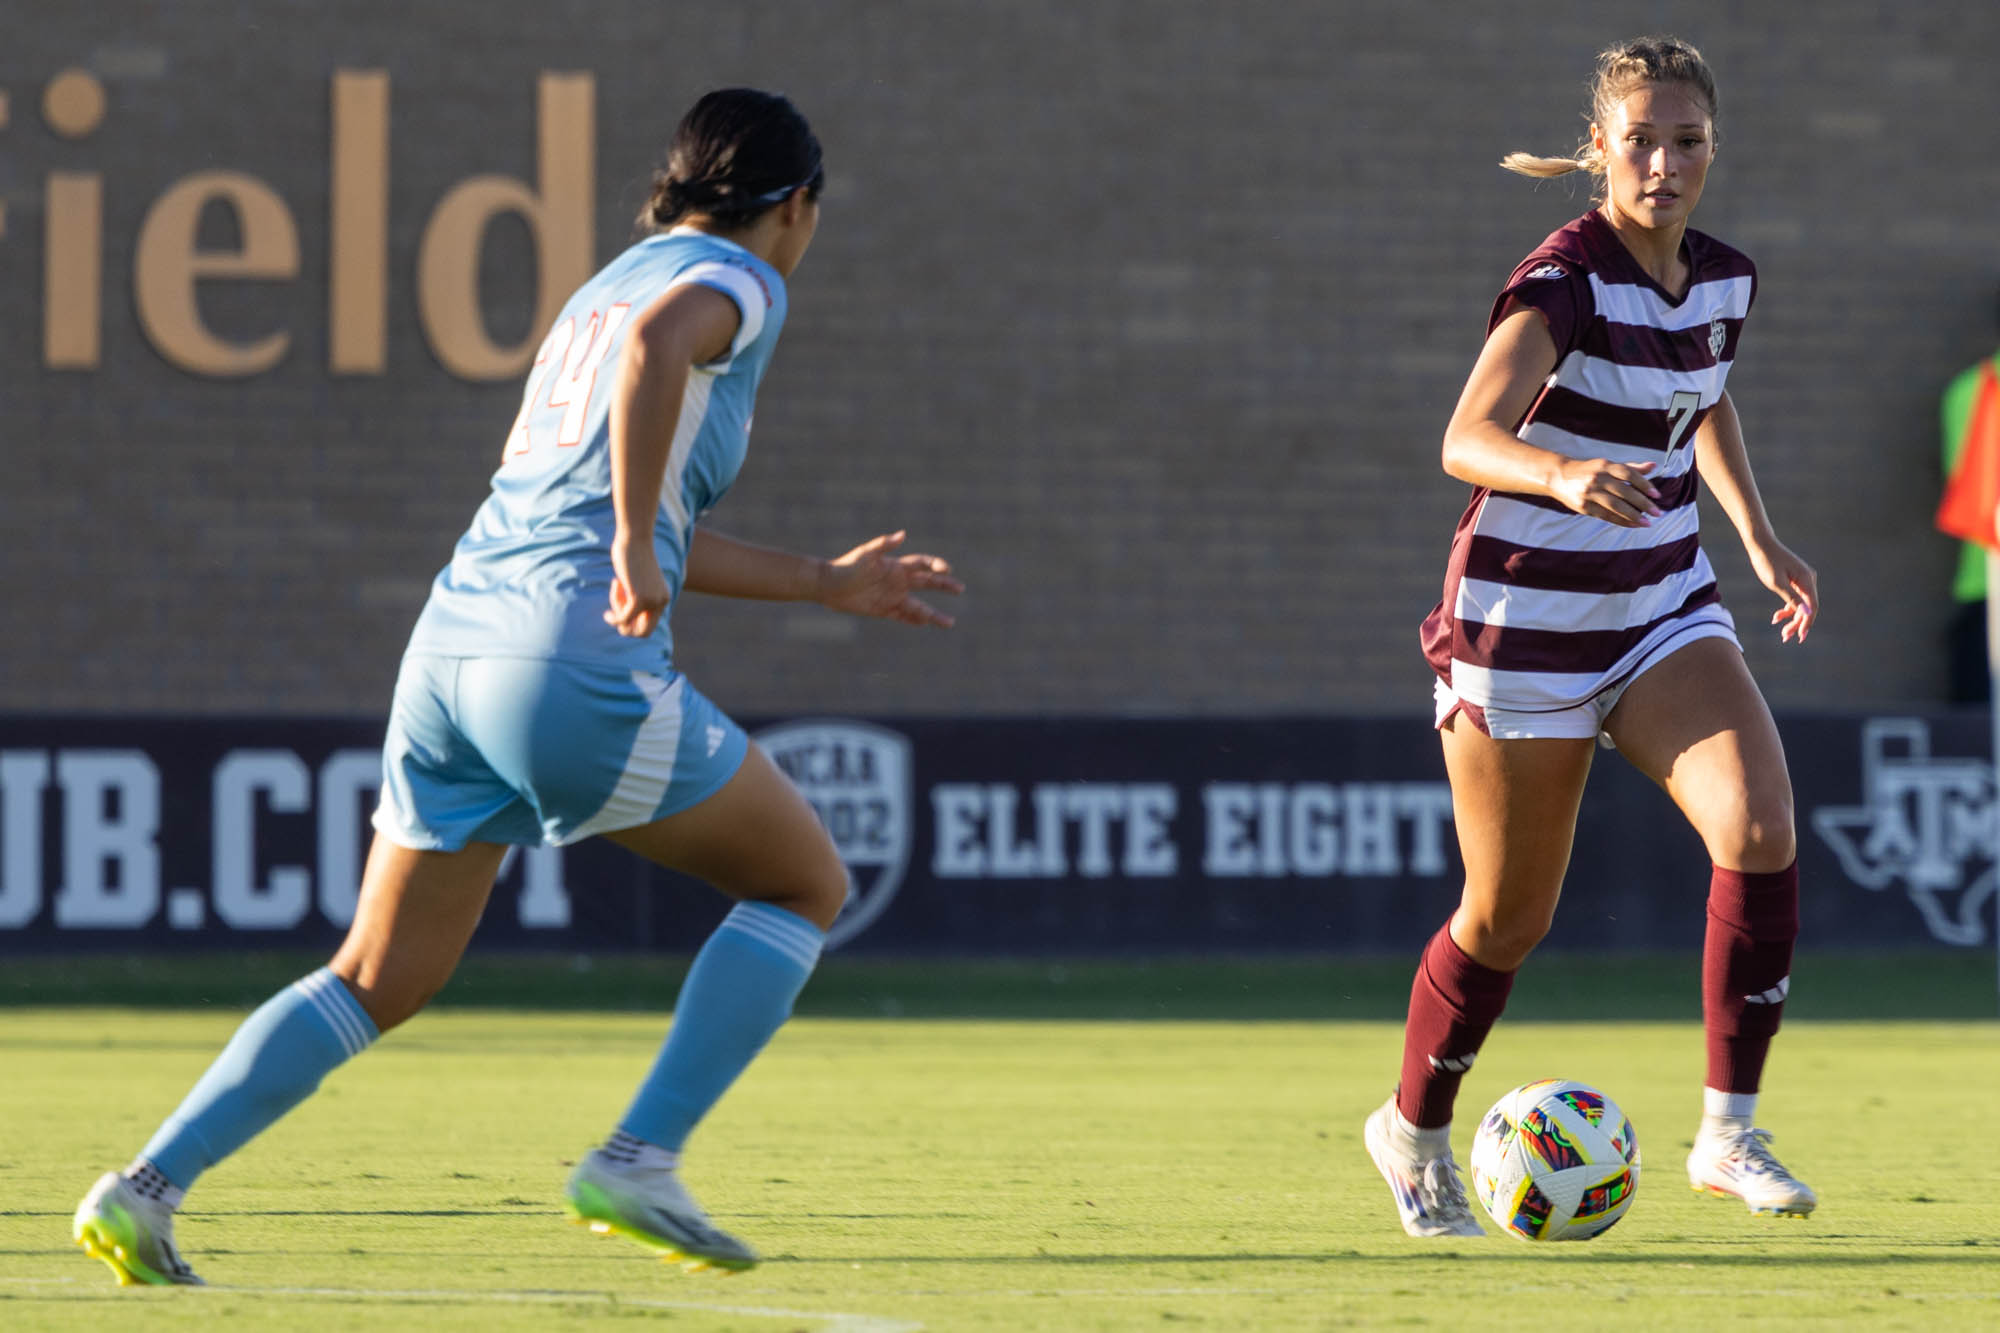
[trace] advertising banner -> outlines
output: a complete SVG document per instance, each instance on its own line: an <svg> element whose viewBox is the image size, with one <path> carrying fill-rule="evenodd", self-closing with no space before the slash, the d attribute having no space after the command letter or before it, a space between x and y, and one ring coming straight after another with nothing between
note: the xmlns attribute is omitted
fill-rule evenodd
<svg viewBox="0 0 2000 1333"><path fill-rule="evenodd" d="M851 898L833 933L834 948L882 954L1099 954L1407 951L1420 945L1456 904L1461 874L1452 807L1435 738L1424 719L992 720L816 718L755 723L753 734L813 803L851 871ZM0 717L0 953L333 946L353 916L379 782L380 723L335 720L62 718ZM1806 947L1991 947L1994 941L1996 796L1984 714L1940 712L1873 716L1795 715L1780 719L1796 787ZM1590 779L1551 948L1694 949L1702 937L1708 860L1669 800L1612 753L1601 753ZM602 842L511 853L477 936L495 947L692 950L728 906L720 895Z"/></svg>

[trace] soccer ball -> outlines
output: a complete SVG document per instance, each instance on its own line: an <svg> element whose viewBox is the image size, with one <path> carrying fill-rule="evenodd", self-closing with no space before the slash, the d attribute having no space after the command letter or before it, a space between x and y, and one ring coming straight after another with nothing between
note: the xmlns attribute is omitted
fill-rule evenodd
<svg viewBox="0 0 2000 1333"><path fill-rule="evenodd" d="M1490 1216L1508 1233L1532 1241L1589 1239L1612 1227L1629 1208L1640 1176L1640 1155L1630 1120L1604 1093L1579 1082L1547 1078L1519 1087L1501 1097L1483 1117L1475 1137L1469 1163L1473 1190Z"/></svg>

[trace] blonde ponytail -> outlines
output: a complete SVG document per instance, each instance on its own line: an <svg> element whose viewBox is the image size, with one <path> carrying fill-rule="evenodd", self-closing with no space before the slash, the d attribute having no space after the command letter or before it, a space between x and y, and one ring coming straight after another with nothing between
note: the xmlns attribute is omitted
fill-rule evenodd
<svg viewBox="0 0 2000 1333"><path fill-rule="evenodd" d="M1585 144L1574 157L1543 156L1522 152L1509 153L1499 163L1504 169L1521 175L1545 179L1552 179L1579 172L1602 174L1604 169L1602 156L1592 146Z"/></svg>
<svg viewBox="0 0 2000 1333"><path fill-rule="evenodd" d="M1705 102L1712 125L1720 116L1714 76L1698 50L1691 44L1671 36L1653 36L1620 43L1600 52L1590 87L1590 106L1585 119L1598 126L1608 126L1618 105L1638 87L1655 84L1682 84L1694 90ZM1605 171L1604 158L1591 141L1585 140L1572 157L1545 156L1521 152L1508 153L1499 164L1509 172L1547 180L1585 171L1601 179Z"/></svg>

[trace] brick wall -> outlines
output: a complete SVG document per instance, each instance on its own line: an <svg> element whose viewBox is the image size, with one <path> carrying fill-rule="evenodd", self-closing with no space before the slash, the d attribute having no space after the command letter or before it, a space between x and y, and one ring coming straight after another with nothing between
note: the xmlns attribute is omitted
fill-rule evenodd
<svg viewBox="0 0 2000 1333"><path fill-rule="evenodd" d="M647 169L683 107L705 87L744 81L791 92L827 144L830 181L820 239L793 284L793 316L762 400L751 461L715 526L757 540L828 552L893 525L953 559L972 586L952 634L921 633L795 608L690 600L675 618L684 667L738 713L1399 713L1428 706L1414 628L1432 602L1463 489L1437 470L1436 446L1497 285L1521 253L1585 206L1579 194L1500 173L1503 151L1571 146L1592 52L1609 39L1674 24L1708 53L1722 81L1724 147L1697 222L1755 257L1764 282L1732 386L1778 530L1822 571L1827 617L1805 651L1779 650L1739 548L1711 509L1709 545L1767 691L1783 707L1862 707L1939 697L1951 546L1932 534L1938 389L1996 341L1999 94L2000 7L1799 2L1715 11L1658 4L1184 4L1161 0L816 3L152 4L107 0L14 25L0 57L0 294L0 710L379 714L412 616L479 497L517 403L517 385L455 380L428 349L416 312L414 264L423 225L447 189L478 172L533 178L537 75L587 70L596 80L599 259L624 243ZM132 296L135 239L151 202L189 174L220 168L254 175L284 200L300 237L295 278L201 285L201 316L220 337L291 336L276 367L243 380L202 379L167 364L142 331ZM329 80L336 69L385 69L392 80L387 367L380 375L333 376L327 358ZM43 360L44 197L53 172L96 174L104 193L101 360L93 370L50 370ZM525 229L500 224L481 268L493 336L524 338L533 287ZM108 94L101 125L76 139L49 128L43 90L67 67L92 71ZM235 244L227 212L210 210L202 243Z"/></svg>

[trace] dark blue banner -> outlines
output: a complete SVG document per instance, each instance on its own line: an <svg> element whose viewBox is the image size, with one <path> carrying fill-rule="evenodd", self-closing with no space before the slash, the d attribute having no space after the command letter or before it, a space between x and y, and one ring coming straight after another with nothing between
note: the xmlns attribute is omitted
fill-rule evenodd
<svg viewBox="0 0 2000 1333"><path fill-rule="evenodd" d="M1437 742L1424 720L1315 718L1286 720L780 721L752 729L815 805L850 866L854 892L835 933L836 948L877 953L1373 952L1416 948L1456 903L1461 869ZM379 781L380 723L339 721L0 717L0 952L334 945L352 915ZM1935 712L1881 716L1791 716L1781 720L1796 788L1807 947L1990 947L1995 893L1995 785L1984 713ZM1700 845L1662 793L1609 753L1592 774L1552 947L1696 948L1709 867ZM487 945L569 949L692 948L727 907L718 896L601 842L511 855L478 934Z"/></svg>

